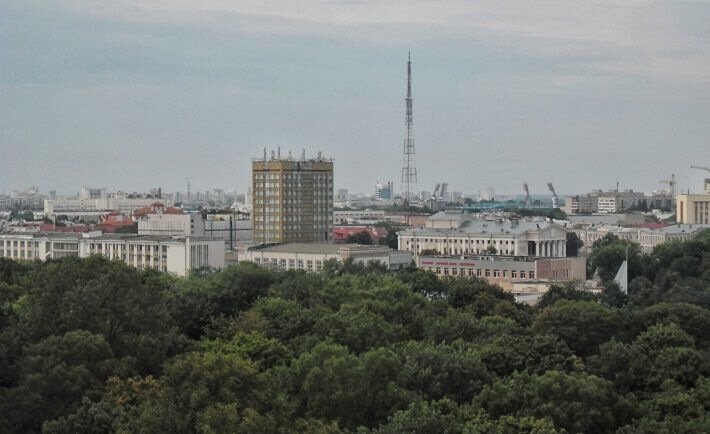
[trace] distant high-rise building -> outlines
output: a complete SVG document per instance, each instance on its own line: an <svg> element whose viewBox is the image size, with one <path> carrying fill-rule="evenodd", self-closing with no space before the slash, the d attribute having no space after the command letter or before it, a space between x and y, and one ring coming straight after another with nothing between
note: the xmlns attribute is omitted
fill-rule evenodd
<svg viewBox="0 0 710 434"><path fill-rule="evenodd" d="M377 182L375 190L375 196L376 200L391 200L394 198L393 183L391 180L386 182Z"/></svg>
<svg viewBox="0 0 710 434"><path fill-rule="evenodd" d="M333 229L333 162L319 156L313 159L305 159L305 153L300 160L289 158L283 159L272 152L271 158L267 159L264 150L264 158L252 161L252 214L254 242L261 243L302 242L331 242Z"/></svg>

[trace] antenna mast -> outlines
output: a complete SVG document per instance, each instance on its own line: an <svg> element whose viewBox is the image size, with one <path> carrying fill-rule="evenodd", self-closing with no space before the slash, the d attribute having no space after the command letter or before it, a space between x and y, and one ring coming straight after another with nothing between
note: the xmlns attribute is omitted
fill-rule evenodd
<svg viewBox="0 0 710 434"><path fill-rule="evenodd" d="M402 182L404 186L405 192L404 202L409 215L410 207L411 191L413 186L417 181L417 171L415 165L415 153L413 123L413 104L411 80L411 53L408 53L407 72L407 95L405 100L406 104L406 136L404 140L404 145L403 149L404 153L403 159L402 178Z"/></svg>

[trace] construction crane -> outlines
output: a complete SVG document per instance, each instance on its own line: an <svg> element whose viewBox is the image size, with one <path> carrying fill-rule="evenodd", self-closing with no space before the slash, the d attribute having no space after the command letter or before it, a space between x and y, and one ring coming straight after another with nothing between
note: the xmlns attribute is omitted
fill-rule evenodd
<svg viewBox="0 0 710 434"><path fill-rule="evenodd" d="M704 181L704 190L705 194L710 194L710 178L705 178ZM704 170L710 172L710 167L703 166L692 165L689 167L693 169Z"/></svg>
<svg viewBox="0 0 710 434"><path fill-rule="evenodd" d="M662 180L658 182L662 184L667 184L669 187L670 195L671 193L672 198L675 198L675 191L676 183L675 176L673 173L671 177L669 180Z"/></svg>
<svg viewBox="0 0 710 434"><path fill-rule="evenodd" d="M558 208L559 206L559 198L556 193L552 183L548 182L547 184L548 188L553 195L552 202L552 207L554 208Z"/></svg>
<svg viewBox="0 0 710 434"><path fill-rule="evenodd" d="M529 191L528 184L524 182L523 187L524 191L526 195L525 200L525 204L526 208L531 208L532 201L531 198Z"/></svg>

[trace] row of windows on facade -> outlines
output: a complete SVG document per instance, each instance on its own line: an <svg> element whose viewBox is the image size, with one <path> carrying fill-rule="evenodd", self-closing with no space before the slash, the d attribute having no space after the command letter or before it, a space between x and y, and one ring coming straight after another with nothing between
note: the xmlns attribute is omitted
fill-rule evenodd
<svg viewBox="0 0 710 434"><path fill-rule="evenodd" d="M330 188L331 192L333 184L331 180L326 181L299 182L266 182L256 185L255 188L256 190L269 189L295 189L293 190L301 189L305 186L309 186L309 189L314 187L319 188Z"/></svg>
<svg viewBox="0 0 710 434"><path fill-rule="evenodd" d="M161 246L157 245L144 245L140 244L136 245L132 244L128 244L128 251L148 251L152 250L156 252L161 249L165 254L167 251L167 246L165 245ZM97 250L97 251L114 249L115 250L126 250L127 248L126 244L113 244L91 243L90 246L90 251Z"/></svg>
<svg viewBox="0 0 710 434"><path fill-rule="evenodd" d="M412 240L407 240L408 246L412 242L439 243L450 243L473 244L475 240L471 239L452 239L446 238L416 239ZM487 238L489 239L476 239L474 244L498 244L513 245L516 243L511 240L505 240L493 239Z"/></svg>
<svg viewBox="0 0 710 434"><path fill-rule="evenodd" d="M287 180L299 180L303 178L311 178L319 180L332 180L333 175L328 173L315 173L309 172L291 173L287 173L261 172L253 172L254 179L269 180L278 180L282 179Z"/></svg>
<svg viewBox="0 0 710 434"><path fill-rule="evenodd" d="M323 198L315 197L311 199L306 200L302 199L283 199L276 197L265 199L256 196L253 203L260 205L291 205L291 207L304 206L310 207L313 205L317 205L326 207L332 207L332 198Z"/></svg>
<svg viewBox="0 0 710 434"><path fill-rule="evenodd" d="M299 259L297 260L293 259L285 260L287 259L267 258L262 259L260 258L254 258L254 262L257 264L277 269L304 269L310 271L314 270L318 271L322 269L323 261L321 260L305 260Z"/></svg>
<svg viewBox="0 0 710 434"><path fill-rule="evenodd" d="M536 275L534 271L500 270L460 268L434 267L426 267L426 269L432 271L438 275L466 276L473 277L479 277L508 278L509 274L511 279L534 279Z"/></svg>
<svg viewBox="0 0 710 434"><path fill-rule="evenodd" d="M260 215L254 219L263 222L282 222L280 221L289 222L307 222L309 223L314 221L319 222L332 222L332 215L315 214L310 218L304 218L303 216L299 216L287 215L282 217L278 214L266 215Z"/></svg>
<svg viewBox="0 0 710 434"><path fill-rule="evenodd" d="M450 249L446 248L441 249L441 254L445 255L449 254L456 255L463 255L472 254L470 255L479 254L489 254L490 252L489 250L473 249L458 249L454 248ZM503 255L514 255L514 250L505 249L505 250L502 249L497 252ZM419 247L417 251L421 254L425 250L430 250L425 248Z"/></svg>

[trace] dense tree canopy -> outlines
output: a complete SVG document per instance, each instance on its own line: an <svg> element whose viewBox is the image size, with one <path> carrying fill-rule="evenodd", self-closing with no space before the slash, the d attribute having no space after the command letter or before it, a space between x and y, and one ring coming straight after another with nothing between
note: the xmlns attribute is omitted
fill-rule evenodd
<svg viewBox="0 0 710 434"><path fill-rule="evenodd" d="M535 308L515 303L512 295L479 279L438 279L431 273L410 268L396 272L353 264L328 263L321 274L271 271L246 263L182 278L133 268L98 257L17 263L0 257L0 432L94 433L163 432L186 433L605 433L708 432L710 416L710 232L691 241L664 245L646 255L612 236L597 243L589 268L607 280L629 251L633 271L628 297L607 283L601 296L578 291L573 284L554 286Z"/></svg>

